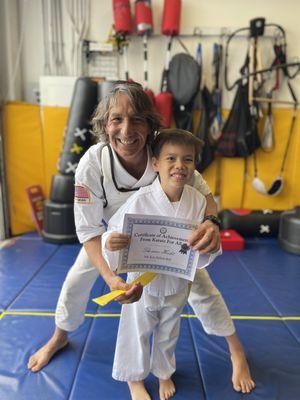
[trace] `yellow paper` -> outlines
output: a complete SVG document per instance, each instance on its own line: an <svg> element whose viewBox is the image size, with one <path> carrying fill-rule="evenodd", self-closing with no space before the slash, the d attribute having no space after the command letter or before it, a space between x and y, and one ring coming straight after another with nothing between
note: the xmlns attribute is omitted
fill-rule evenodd
<svg viewBox="0 0 300 400"><path fill-rule="evenodd" d="M101 306L104 306L125 292L124 290L116 290L104 295L93 299L91 300ZM149 283L155 278L157 274L149 272L146 272L141 275L132 281L131 284L139 283L143 286L145 286Z"/></svg>

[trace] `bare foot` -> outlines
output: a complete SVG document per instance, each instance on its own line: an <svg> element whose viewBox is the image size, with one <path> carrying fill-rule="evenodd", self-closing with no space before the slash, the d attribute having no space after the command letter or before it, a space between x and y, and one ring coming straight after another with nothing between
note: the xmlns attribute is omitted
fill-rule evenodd
<svg viewBox="0 0 300 400"><path fill-rule="evenodd" d="M254 390L255 384L251 377L248 364L243 351L231 354L231 359L232 363L233 371L232 377L233 387L236 391L244 393L250 393L253 388Z"/></svg>
<svg viewBox="0 0 300 400"><path fill-rule="evenodd" d="M37 372L47 365L56 352L60 350L68 344L68 334L66 331L58 330L57 329L49 341L35 353L31 356L27 365L28 369L29 369L33 372Z"/></svg>
<svg viewBox="0 0 300 400"><path fill-rule="evenodd" d="M151 400L151 398L144 385L144 381L128 381L128 384L132 400Z"/></svg>
<svg viewBox="0 0 300 400"><path fill-rule="evenodd" d="M175 386L172 380L170 379L162 380L164 379L159 379L159 392L160 400L167 400L171 398L175 393L176 391Z"/></svg>

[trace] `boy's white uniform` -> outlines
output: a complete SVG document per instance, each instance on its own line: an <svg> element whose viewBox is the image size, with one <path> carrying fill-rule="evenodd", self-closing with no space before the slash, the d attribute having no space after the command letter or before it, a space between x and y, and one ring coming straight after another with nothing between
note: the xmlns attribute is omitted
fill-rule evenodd
<svg viewBox="0 0 300 400"><path fill-rule="evenodd" d="M80 161L75 174L75 184L80 188L75 199L74 208L76 229L79 240L82 243L105 232L108 220L115 212L135 191L131 190L151 184L156 176L152 168L150 153L148 151L148 161L146 169L142 177L138 180L131 176L122 166L113 150L111 158L107 147L100 143L89 148ZM56 326L66 331L72 331L78 328L84 321L84 316L91 289L99 275L98 271L91 264L83 246L73 265L70 269L63 285L58 301L55 318ZM214 286L205 270L198 270L190 294L189 301L207 333L211 333L222 336L231 335L235 331L227 308L219 292ZM196 173L192 185L205 196L211 192L200 174ZM105 198L108 206L104 208Z"/></svg>
<svg viewBox="0 0 300 400"><path fill-rule="evenodd" d="M188 296L188 281L184 279L162 274L158 274L156 278L145 287L140 301L132 304L124 305L122 309L113 368L113 377L118 380L127 381L141 381L151 372L160 379L167 379L175 372L175 361L174 352L179 332L180 314ZM176 203L171 203L162 188L158 178L149 186L142 188L128 199L126 203L116 212L109 222L107 232L102 235L102 251L112 270L117 269L119 252L112 252L105 249L105 244L108 237L112 232L122 232L123 221L125 214L161 215L199 221L203 219L206 205L206 201L203 195L191 186L185 185L180 201ZM154 333L152 344L152 352L150 357L149 343L152 332ZM139 274L135 273L128 273L128 281L131 281ZM211 255L209 263L216 255Z"/></svg>

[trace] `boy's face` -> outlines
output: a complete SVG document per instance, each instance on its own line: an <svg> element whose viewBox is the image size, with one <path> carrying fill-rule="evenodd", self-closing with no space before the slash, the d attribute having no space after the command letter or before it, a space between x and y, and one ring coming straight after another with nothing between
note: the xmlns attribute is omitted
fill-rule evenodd
<svg viewBox="0 0 300 400"><path fill-rule="evenodd" d="M161 184L163 189L170 188L183 188L193 175L195 167L195 149L193 146L179 145L180 144L165 143L162 148L158 158L153 157L152 162L154 171L159 173Z"/></svg>

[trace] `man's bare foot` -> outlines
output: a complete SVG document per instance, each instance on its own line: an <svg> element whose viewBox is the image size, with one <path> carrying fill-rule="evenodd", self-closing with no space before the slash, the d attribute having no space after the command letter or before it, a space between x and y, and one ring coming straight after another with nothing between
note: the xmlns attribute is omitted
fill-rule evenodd
<svg viewBox="0 0 300 400"><path fill-rule="evenodd" d="M128 381L128 384L132 400L151 400L151 398L144 385L144 381Z"/></svg>
<svg viewBox="0 0 300 400"><path fill-rule="evenodd" d="M233 371L232 378L233 387L236 391L244 393L250 393L253 388L254 390L255 384L252 378L249 369L248 363L246 359L243 351L231 354L231 358Z"/></svg>
<svg viewBox="0 0 300 400"><path fill-rule="evenodd" d="M174 395L176 391L175 386L172 380L169 378L170 379L162 380L164 379L159 379L159 392L160 400L166 400L170 399Z"/></svg>
<svg viewBox="0 0 300 400"><path fill-rule="evenodd" d="M35 353L31 356L27 365L28 369L29 369L33 372L37 372L47 365L56 352L57 352L63 348L68 344L68 333L57 328L55 332L49 341Z"/></svg>

